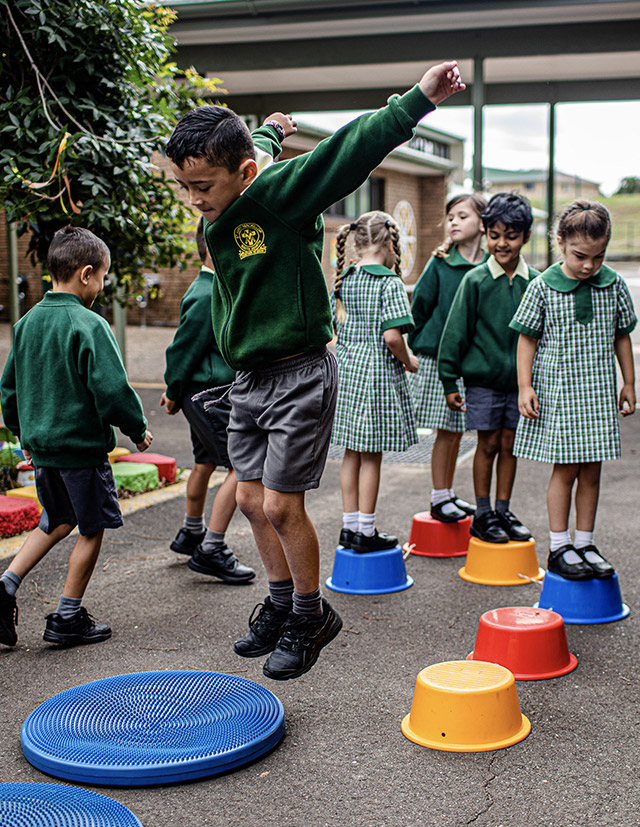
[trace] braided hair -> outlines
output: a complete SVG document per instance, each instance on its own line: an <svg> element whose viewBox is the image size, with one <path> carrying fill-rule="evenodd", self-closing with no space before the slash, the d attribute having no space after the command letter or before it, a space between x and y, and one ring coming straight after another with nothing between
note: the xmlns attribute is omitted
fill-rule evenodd
<svg viewBox="0 0 640 827"><path fill-rule="evenodd" d="M391 240L396 258L394 265L395 272L398 277L402 277L401 268L401 259L400 236L397 225L392 217L387 213L380 211L372 211L363 214L354 222L340 226L336 238L336 272L334 277L333 290L336 301L336 318L341 322L346 321L346 312L340 297L340 289L343 278L343 272L345 268L345 254L347 239L353 231L353 241L357 256L361 258L364 251L371 248L379 250Z"/></svg>

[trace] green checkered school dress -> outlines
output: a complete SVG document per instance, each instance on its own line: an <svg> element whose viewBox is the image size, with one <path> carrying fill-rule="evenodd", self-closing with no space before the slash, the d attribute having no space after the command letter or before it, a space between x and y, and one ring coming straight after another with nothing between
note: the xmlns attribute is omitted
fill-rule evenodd
<svg viewBox="0 0 640 827"><path fill-rule="evenodd" d="M443 386L438 374L436 357L426 354L417 354L419 368L416 374L409 375L408 379L411 395L414 402L416 414L416 422L418 427L437 429L461 433L465 431L465 413L461 411L453 411L447 405ZM458 378L457 384L460 395L464 400L465 393L463 380Z"/></svg>
<svg viewBox="0 0 640 827"><path fill-rule="evenodd" d="M568 279L557 264L533 280L522 299L511 325L515 330L538 339L532 372L532 383L540 404L540 418L533 420L520 417L513 451L516 456L531 460L554 463L579 463L618 459L621 453L614 344L615 336L630 333L637 321L628 287L619 275L609 268L603 267L592 277L595 287ZM586 323L576 320L576 306L580 317L592 319Z"/></svg>
<svg viewBox="0 0 640 827"><path fill-rule="evenodd" d="M339 294L348 316L343 324L335 318L336 301L332 292L331 298L337 337L336 353L338 364L338 398L332 436L332 443L361 452L401 451L418 442L413 409L404 368L387 347L383 335L386 329L399 328L404 334L414 326L402 280L382 265L367 265L363 267L350 267L344 274Z"/></svg>

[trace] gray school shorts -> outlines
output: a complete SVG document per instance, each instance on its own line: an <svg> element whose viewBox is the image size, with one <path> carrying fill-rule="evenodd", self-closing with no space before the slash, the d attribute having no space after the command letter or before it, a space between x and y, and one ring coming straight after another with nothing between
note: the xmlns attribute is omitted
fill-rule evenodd
<svg viewBox="0 0 640 827"><path fill-rule="evenodd" d="M231 468L227 443L227 430L231 408L227 393L230 386L226 385L202 393L195 402L191 395L186 395L181 402L183 412L190 426L194 458L196 463L205 463L210 462L219 467ZM217 399L216 405L205 410L204 404L213 399Z"/></svg>
<svg viewBox="0 0 640 827"><path fill-rule="evenodd" d="M337 365L335 357L327 348L321 349L280 361L254 371L239 373L230 393L232 408L228 431L229 456L239 481L261 480L265 487L279 492L296 492L317 488L326 463L337 397Z"/></svg>
<svg viewBox="0 0 640 827"><path fill-rule="evenodd" d="M43 507L39 527L44 533L49 534L60 525L66 524L78 527L79 533L86 536L107 528L118 528L123 524L111 464L107 461L97 467L83 468L68 468L36 467L35 478L38 497Z"/></svg>
<svg viewBox="0 0 640 827"><path fill-rule="evenodd" d="M518 398L518 391L503 392L478 386L466 387L465 401L466 405L466 429L471 430L477 430L486 431L504 428L515 429L519 421Z"/></svg>

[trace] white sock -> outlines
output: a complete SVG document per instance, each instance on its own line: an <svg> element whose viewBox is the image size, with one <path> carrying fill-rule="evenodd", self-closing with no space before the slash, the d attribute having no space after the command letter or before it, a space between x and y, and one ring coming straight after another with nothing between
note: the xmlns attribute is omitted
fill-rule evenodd
<svg viewBox="0 0 640 827"><path fill-rule="evenodd" d="M450 488L452 489L447 489L449 496L451 499L455 498L456 495L455 494L454 489Z"/></svg>
<svg viewBox="0 0 640 827"><path fill-rule="evenodd" d="M553 552L565 545L571 544L571 537L568 529L564 531L558 532L550 531L550 552Z"/></svg>
<svg viewBox="0 0 640 827"><path fill-rule="evenodd" d="M354 532L358 531L359 527L359 510L354 512L343 512L343 528L350 530Z"/></svg>
<svg viewBox="0 0 640 827"><path fill-rule="evenodd" d="M594 531L584 531L576 529L575 536L574 545L576 549L584 548L584 547L593 543Z"/></svg>
<svg viewBox="0 0 640 827"><path fill-rule="evenodd" d="M452 495L450 489L432 489L431 498L431 505L437 505L450 500Z"/></svg>
<svg viewBox="0 0 640 827"><path fill-rule="evenodd" d="M373 536L375 529L375 512L371 514L366 514L360 511L359 516L359 531L366 536Z"/></svg>

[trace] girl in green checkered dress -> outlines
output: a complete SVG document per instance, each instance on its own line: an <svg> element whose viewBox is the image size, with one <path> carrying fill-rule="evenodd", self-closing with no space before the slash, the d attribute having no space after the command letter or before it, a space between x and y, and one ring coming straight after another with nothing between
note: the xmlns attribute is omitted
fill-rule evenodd
<svg viewBox="0 0 640 827"><path fill-rule="evenodd" d="M520 333L518 352L519 407L521 415L513 451L516 456L554 464L547 496L550 531L549 571L569 579L610 578L615 572L593 543L602 461L620 458L621 451L618 412L625 417L635 411L634 368L630 334L637 320L628 288L618 273L602 264L611 231L609 213L600 203L580 200L570 205L560 217L556 238L565 260L549 268L529 286L510 325ZM576 482L576 531L572 544L568 528L572 491ZM616 394L616 357L621 369L624 387Z"/></svg>
<svg viewBox="0 0 640 827"><path fill-rule="evenodd" d="M410 388L414 402L418 427L438 429L431 456L432 491L430 512L432 517L444 522L456 522L475 512L475 507L457 497L453 489L453 481L461 438L465 428L465 414L461 411L452 411L447 405L443 387L437 372L437 355L441 336L456 291L464 276L469 270L485 261L488 256L481 248L481 241L484 233L481 216L487 205L481 196L460 193L449 200L445 209L447 240L436 249L417 283L413 294L412 309L415 327L408 336L409 345L418 358L419 370L410 380ZM459 394L464 397L463 381L458 379Z"/></svg>
<svg viewBox="0 0 640 827"><path fill-rule="evenodd" d="M403 451L418 441L413 408L409 394L405 372L417 371L417 359L408 350L402 335L412 329L413 323L405 289L400 276L400 252L398 228L391 216L383 212L375 211L364 214L355 222L340 229L336 238L337 267L332 294L332 305L337 339L336 352L338 364L338 400L332 435L332 443L346 447L340 476L344 513L340 544L357 552L369 552L393 548L399 543L396 537L379 533L375 528L375 515L383 451ZM358 264L344 268L346 241L352 233Z"/></svg>

